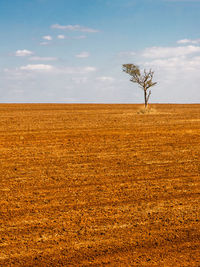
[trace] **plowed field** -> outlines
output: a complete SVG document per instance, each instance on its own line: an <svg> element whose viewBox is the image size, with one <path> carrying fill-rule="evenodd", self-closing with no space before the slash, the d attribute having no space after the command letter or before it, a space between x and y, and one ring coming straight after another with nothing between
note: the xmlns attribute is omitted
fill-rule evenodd
<svg viewBox="0 0 200 267"><path fill-rule="evenodd" d="M200 266L200 105L152 105L150 113L144 113L140 105L56 104L0 104L0 266L168 266Z"/></svg>

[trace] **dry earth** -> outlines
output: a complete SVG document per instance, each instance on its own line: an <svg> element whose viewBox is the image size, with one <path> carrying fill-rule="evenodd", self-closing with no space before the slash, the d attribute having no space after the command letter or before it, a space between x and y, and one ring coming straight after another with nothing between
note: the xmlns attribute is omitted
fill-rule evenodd
<svg viewBox="0 0 200 267"><path fill-rule="evenodd" d="M0 266L159 266L200 266L200 105L152 105L152 110L145 114L139 105L134 105L24 104L0 104Z"/></svg>

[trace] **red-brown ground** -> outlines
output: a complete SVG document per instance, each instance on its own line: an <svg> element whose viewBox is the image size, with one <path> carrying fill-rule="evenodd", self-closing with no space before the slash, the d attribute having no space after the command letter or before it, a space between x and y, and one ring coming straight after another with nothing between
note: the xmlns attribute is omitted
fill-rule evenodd
<svg viewBox="0 0 200 267"><path fill-rule="evenodd" d="M94 105L30 104L8 105L0 104L0 266L159 266L200 266L200 105L152 105L152 110L148 113L144 113L140 105Z"/></svg>

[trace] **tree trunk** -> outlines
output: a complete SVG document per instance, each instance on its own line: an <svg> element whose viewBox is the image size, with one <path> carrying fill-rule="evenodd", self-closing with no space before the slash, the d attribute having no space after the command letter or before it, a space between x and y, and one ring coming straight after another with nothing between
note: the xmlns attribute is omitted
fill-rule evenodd
<svg viewBox="0 0 200 267"><path fill-rule="evenodd" d="M145 108L147 108L147 103L148 105L147 100L147 92L145 88L144 90L144 96L145 104Z"/></svg>

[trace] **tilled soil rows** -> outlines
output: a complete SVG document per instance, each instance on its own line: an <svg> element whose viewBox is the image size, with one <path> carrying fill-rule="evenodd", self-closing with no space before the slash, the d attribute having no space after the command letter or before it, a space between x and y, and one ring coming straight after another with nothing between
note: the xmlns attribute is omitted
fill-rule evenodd
<svg viewBox="0 0 200 267"><path fill-rule="evenodd" d="M118 266L200 266L200 104L194 105L151 105L149 111L145 112L141 105L121 104L115 105L97 104L0 104L0 266L101 266L105 265Z"/></svg>

